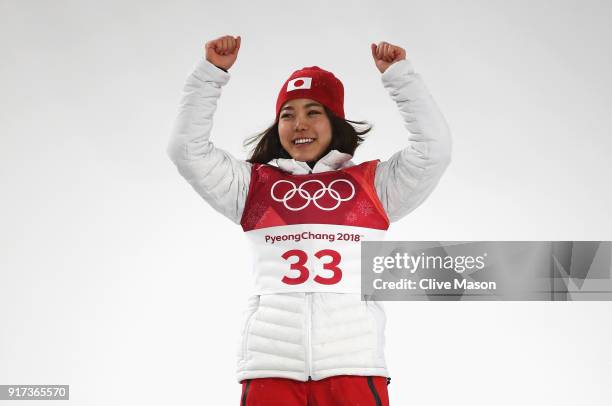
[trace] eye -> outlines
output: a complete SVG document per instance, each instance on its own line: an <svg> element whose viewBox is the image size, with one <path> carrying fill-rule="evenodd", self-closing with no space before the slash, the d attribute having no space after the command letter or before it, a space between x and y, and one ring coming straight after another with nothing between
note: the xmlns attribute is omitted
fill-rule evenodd
<svg viewBox="0 0 612 406"><path fill-rule="evenodd" d="M292 115L288 113L284 113L286 114L282 114L280 118L284 118L289 117Z"/></svg>
<svg viewBox="0 0 612 406"><path fill-rule="evenodd" d="M320 112L316 111L311 111L307 114L315 113L313 114L320 114Z"/></svg>

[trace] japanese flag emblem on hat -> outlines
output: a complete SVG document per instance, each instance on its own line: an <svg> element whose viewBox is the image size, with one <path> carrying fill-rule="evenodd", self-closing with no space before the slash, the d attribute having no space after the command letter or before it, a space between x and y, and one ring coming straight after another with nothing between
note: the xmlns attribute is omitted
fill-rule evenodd
<svg viewBox="0 0 612 406"><path fill-rule="evenodd" d="M309 89L311 88L312 78L308 77L299 77L289 81L287 85L287 92L295 90L304 89Z"/></svg>

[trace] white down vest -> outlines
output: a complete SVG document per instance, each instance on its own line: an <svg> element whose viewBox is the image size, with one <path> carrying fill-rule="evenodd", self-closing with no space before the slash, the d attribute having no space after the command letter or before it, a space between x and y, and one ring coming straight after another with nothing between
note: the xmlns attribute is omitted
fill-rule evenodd
<svg viewBox="0 0 612 406"><path fill-rule="evenodd" d="M281 224L283 216L258 213L257 199L248 204L255 166L215 147L210 140L212 121L221 89L231 76L202 58L187 79L167 151L180 173L211 206L250 233L253 243L270 249L262 250L254 265L255 292L249 299L238 353L237 380L265 377L281 377L305 381L310 377L315 380L341 374L388 376L384 355L385 315L380 303L361 300L361 294L356 292L355 265L350 243L337 247L349 253L341 269L348 269L337 284L333 253L321 250L334 249L326 234L333 234L328 227L364 228L363 234L374 238L387 227L380 224L366 227L362 224L350 225L354 214L347 212L342 224L328 222L324 228L307 230L303 224ZM297 198L309 196L309 206L323 212L337 203L345 210L351 190L344 181L332 185L337 192L316 192L330 187L331 179L317 178L324 183L311 182L299 191L298 181L288 175L324 174L330 171L344 172L365 165L370 171L366 182L356 186L369 189L372 207L364 206L365 211L373 208L378 220L397 221L420 205L435 187L450 161L451 139L444 119L421 79L407 59L392 64L381 76L383 84L398 107L407 129L407 145L387 160L379 163L372 161L356 166L350 161L351 156L334 150L319 160L311 171L306 163L288 159L276 159L261 168L275 166L284 180L292 180L297 190L291 197L291 185L283 182L274 189L276 200L269 195L273 202L297 209L306 202ZM294 252L286 254L286 262L269 262L276 255L286 253L275 249L295 240L301 239L298 249L305 252L307 276L299 268L304 255ZM277 275L282 275L289 284L279 285ZM258 225L273 224L268 233ZM283 240L283 235L292 235L293 240ZM307 289L296 285L311 284ZM350 239L356 233L346 232Z"/></svg>
<svg viewBox="0 0 612 406"><path fill-rule="evenodd" d="M238 367L239 379L256 374L263 376L282 370L283 377L300 380L319 379L334 375L350 374L387 376L383 350L384 315L377 303L361 301L360 245L362 241L383 239L389 222L375 189L374 182L377 160L339 170L299 175L289 174L273 166L253 165L248 196L241 221L241 225L253 244L255 256L254 267L255 297L252 312L247 319Z"/></svg>

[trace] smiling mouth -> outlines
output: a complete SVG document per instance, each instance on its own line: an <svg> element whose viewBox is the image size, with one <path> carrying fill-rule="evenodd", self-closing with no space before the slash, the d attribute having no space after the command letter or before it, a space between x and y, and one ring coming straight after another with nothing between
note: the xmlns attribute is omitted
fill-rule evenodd
<svg viewBox="0 0 612 406"><path fill-rule="evenodd" d="M309 144L313 142L315 140L311 138L299 138L294 140L293 139L293 144L296 145L300 145Z"/></svg>

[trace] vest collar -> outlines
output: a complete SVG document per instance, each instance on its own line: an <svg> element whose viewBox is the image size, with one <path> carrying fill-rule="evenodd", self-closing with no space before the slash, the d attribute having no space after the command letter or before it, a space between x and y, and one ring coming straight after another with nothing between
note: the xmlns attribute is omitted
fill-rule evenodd
<svg viewBox="0 0 612 406"><path fill-rule="evenodd" d="M289 159L279 158L271 160L268 164L275 166L284 171L295 175L302 174L317 173L342 169L347 167L354 166L354 164L351 160L352 156L349 154L340 152L336 150L332 150L326 155L319 159L312 170L311 169L306 162Z"/></svg>

